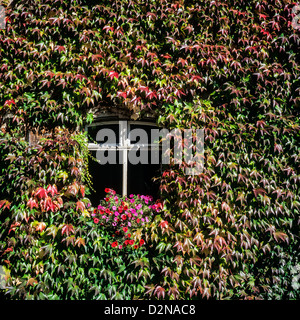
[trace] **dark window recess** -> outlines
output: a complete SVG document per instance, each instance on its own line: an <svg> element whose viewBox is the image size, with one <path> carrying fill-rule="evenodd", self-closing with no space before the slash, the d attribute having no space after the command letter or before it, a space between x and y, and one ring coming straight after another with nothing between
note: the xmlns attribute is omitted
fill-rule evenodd
<svg viewBox="0 0 300 320"><path fill-rule="evenodd" d="M114 151L116 155L116 159L109 158L112 161L116 161L117 165L112 163L104 165L90 158L89 169L91 176L93 190L91 190L90 198L93 206L97 206L101 200L105 198L105 188L110 188L115 190L118 195L127 194L138 194L151 195L155 199L159 198L160 179L154 180L162 175L161 154L161 150L155 149L159 146L154 147L152 157L151 156L151 147L147 144L154 143L151 140L151 129L158 129L155 126L149 125L130 124L129 135L131 130L138 129L144 129L147 134L147 138L143 141L144 147L137 151L136 156L148 164L131 164L130 161L131 158L129 153L134 150L131 146L123 145L121 146L127 148L127 152L128 156L127 169L120 156L123 155L123 151ZM116 144L120 143L120 133L119 124L99 124L99 125L88 127L88 133L90 137L89 142L95 142L97 134L101 129L110 129L114 131L116 135ZM148 155L148 160L140 156L143 149ZM132 144L140 143L139 139L136 140L129 136ZM104 158L102 154L102 159L107 158L107 153L112 151L104 150ZM92 157L96 159L97 151L91 151ZM125 137L126 130L124 130L122 139L123 143L127 137ZM159 159L154 158L157 151L159 155ZM123 184L123 179L127 180Z"/></svg>
<svg viewBox="0 0 300 320"><path fill-rule="evenodd" d="M96 139L97 134L99 130L104 129L110 129L114 131L116 136L116 144L119 144L119 124L108 124L104 125L100 125L88 127L88 139L89 143L96 143ZM97 142L97 143L101 143L99 142Z"/></svg>
<svg viewBox="0 0 300 320"><path fill-rule="evenodd" d="M155 142L151 140L151 130L154 129L158 130L157 129L159 128L155 126L145 125L135 125L131 124L130 126L130 130L138 129L142 129L147 133L148 141L146 143L150 144ZM130 139L130 142L133 144L139 143L139 141L135 141L132 139ZM158 142L157 140L156 144Z"/></svg>
<svg viewBox="0 0 300 320"><path fill-rule="evenodd" d="M89 165L89 171L92 177L92 186L95 191L91 190L91 194L89 197L91 201L93 206L99 205L100 200L104 199L105 195L104 188L111 188L115 190L117 194L122 195L122 164L109 164L101 165L97 162L91 159L90 158ZM94 158L96 158L96 151L92 151L91 153ZM115 151L117 152L117 160L119 156L119 151ZM119 163L118 159L116 163Z"/></svg>
<svg viewBox="0 0 300 320"><path fill-rule="evenodd" d="M132 194L136 194L151 195L155 199L159 198L159 188L160 184L159 180L154 181L153 178L161 176L161 164L137 164L133 165L128 162L128 184L127 191L128 195ZM151 159L150 150L148 154L148 159Z"/></svg>

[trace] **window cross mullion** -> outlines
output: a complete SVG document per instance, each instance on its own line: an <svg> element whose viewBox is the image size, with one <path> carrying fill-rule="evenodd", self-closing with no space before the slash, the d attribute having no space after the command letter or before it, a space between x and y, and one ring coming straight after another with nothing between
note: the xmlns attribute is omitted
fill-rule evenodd
<svg viewBox="0 0 300 320"><path fill-rule="evenodd" d="M120 141L119 149L121 150L122 158L123 181L122 186L122 192L123 196L127 196L127 191L128 171L128 152L127 148L128 142L128 122L126 121L119 121L119 127L120 137L119 141Z"/></svg>

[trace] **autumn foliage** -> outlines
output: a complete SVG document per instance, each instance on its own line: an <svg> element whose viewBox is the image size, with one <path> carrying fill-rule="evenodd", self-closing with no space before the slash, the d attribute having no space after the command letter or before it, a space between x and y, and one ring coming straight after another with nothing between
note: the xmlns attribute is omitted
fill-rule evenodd
<svg viewBox="0 0 300 320"><path fill-rule="evenodd" d="M29 0L7 8L6 30L0 30L0 116L1 132L0 263L14 267L14 285L10 290L11 296L43 298L130 298L137 297L156 299L293 299L300 296L292 282L293 271L299 263L299 131L299 31L292 27L294 1L289 0L171 1L104 1ZM171 164L160 178L163 210L155 215L147 232L149 238L134 256L126 257L133 262L130 266L123 264L122 252L112 256L103 237L86 224L88 212L88 184L83 134L84 125L93 121L94 110L108 107L125 109L136 119L150 110L156 114L158 125L168 128L204 128L205 167L202 174L195 176L184 175L185 162L180 165ZM28 145L26 138L32 128L52 133L36 147ZM120 269L120 278L113 277L117 265ZM127 285L127 279L131 280L133 291ZM116 283L110 283L111 279L118 279Z"/></svg>

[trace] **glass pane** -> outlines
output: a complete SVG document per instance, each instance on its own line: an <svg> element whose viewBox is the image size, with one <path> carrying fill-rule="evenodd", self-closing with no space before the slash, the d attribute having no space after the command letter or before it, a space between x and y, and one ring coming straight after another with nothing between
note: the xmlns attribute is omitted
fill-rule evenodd
<svg viewBox="0 0 300 320"><path fill-rule="evenodd" d="M161 164L137 164L135 165L128 163L128 187L127 191L128 195L132 194L136 194L151 195L155 199L159 198L159 184L160 186L159 180L153 181L153 177L161 177ZM148 159L151 159L150 151L148 151Z"/></svg>
<svg viewBox="0 0 300 320"><path fill-rule="evenodd" d="M130 127L130 131L136 129L141 129L145 131L147 136L147 140L146 143L149 144L153 143L153 141L151 141L151 129L158 129L158 127L153 125L145 125L131 124ZM130 136L130 143L132 144L141 143L137 140L139 139L132 139Z"/></svg>
<svg viewBox="0 0 300 320"><path fill-rule="evenodd" d="M117 159L116 164L106 164L102 165L95 161L90 158L89 165L89 171L92 177L92 185L94 189L89 197L91 200L93 206L98 206L100 201L104 198L105 194L104 189L107 188L111 188L115 190L118 194L122 195L122 164L119 164L119 160L120 152L115 150ZM91 152L93 158L96 158L96 151Z"/></svg>
<svg viewBox="0 0 300 320"><path fill-rule="evenodd" d="M106 125L101 125L91 126L87 128L88 132L88 135L89 143L96 143L96 139L98 131L102 129L108 129L112 130L115 134L116 145L117 144L119 144L119 124L104 124ZM102 141L101 145L103 143ZM105 139L107 139L106 137Z"/></svg>

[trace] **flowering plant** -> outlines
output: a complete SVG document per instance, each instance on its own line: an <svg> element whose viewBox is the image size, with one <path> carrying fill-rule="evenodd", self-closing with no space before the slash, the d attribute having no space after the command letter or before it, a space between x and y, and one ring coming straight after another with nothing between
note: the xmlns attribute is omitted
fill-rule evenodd
<svg viewBox="0 0 300 320"><path fill-rule="evenodd" d="M91 215L94 223L109 230L110 234L114 241L111 242L111 247L121 249L127 247L137 249L145 244L145 239L142 238L142 231L153 219L154 214L162 209L162 206L160 202L153 203L153 196L137 195L131 195L123 197L117 195L113 189L105 188L106 195L105 199L101 201L100 205L94 209Z"/></svg>

